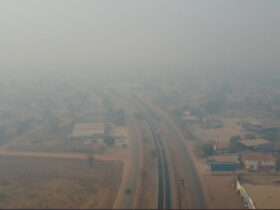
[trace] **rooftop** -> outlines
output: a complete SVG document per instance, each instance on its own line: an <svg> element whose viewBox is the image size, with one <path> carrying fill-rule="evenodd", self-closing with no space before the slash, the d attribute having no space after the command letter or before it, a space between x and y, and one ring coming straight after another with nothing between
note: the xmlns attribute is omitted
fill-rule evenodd
<svg viewBox="0 0 280 210"><path fill-rule="evenodd" d="M239 157L236 155L217 155L219 156L214 156L208 159L211 161L222 163L237 163L238 165L239 161Z"/></svg>
<svg viewBox="0 0 280 210"><path fill-rule="evenodd" d="M257 127L261 129L278 128L280 128L280 122L279 120L267 119L263 119L260 121L255 121L247 122L243 122L242 125L246 127L246 126L250 126Z"/></svg>
<svg viewBox="0 0 280 210"><path fill-rule="evenodd" d="M259 145L270 144L270 143L269 141L264 139L259 138L257 139L249 139L241 140L240 143L248 147L259 146Z"/></svg>
<svg viewBox="0 0 280 210"><path fill-rule="evenodd" d="M262 119L262 127L263 129L274 128L280 128L280 123L279 119L272 119L268 118L270 119Z"/></svg>
<svg viewBox="0 0 280 210"><path fill-rule="evenodd" d="M249 154L242 155L242 160L247 160L262 161L276 161L276 158L273 156L269 154L253 153Z"/></svg>

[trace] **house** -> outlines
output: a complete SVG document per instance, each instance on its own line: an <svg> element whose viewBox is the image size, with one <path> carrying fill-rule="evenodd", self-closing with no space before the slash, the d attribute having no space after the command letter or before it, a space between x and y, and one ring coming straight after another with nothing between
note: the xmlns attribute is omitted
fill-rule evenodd
<svg viewBox="0 0 280 210"><path fill-rule="evenodd" d="M264 139L258 138L256 139L245 139L239 140L238 144L242 147L241 148L257 152L272 152L274 150L273 145L270 141Z"/></svg>
<svg viewBox="0 0 280 210"><path fill-rule="evenodd" d="M183 114L183 120L184 120L188 122L193 122L191 123L199 122L199 118L198 117L193 115L191 112L187 111L186 110Z"/></svg>
<svg viewBox="0 0 280 210"><path fill-rule="evenodd" d="M210 158L209 158L208 162L210 166L212 172L233 172L239 170L241 167L239 159L240 158L236 155L217 155L219 156L214 156Z"/></svg>
<svg viewBox="0 0 280 210"><path fill-rule="evenodd" d="M274 171L276 168L277 163L277 159L273 156L270 154L252 153L250 154L245 154L241 156L241 160L246 170L253 171Z"/></svg>

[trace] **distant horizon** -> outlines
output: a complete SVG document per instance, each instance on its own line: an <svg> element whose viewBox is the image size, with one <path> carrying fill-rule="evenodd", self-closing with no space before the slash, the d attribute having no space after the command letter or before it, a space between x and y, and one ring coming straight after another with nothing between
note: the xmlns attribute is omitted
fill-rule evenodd
<svg viewBox="0 0 280 210"><path fill-rule="evenodd" d="M279 21L280 23L279 1L250 0L246 1L224 1L220 0L206 1L142 1L132 2L127 0L113 1L78 1L73 0L45 1L27 0L23 1L9 0L1 0L0 5L0 31L1 35L0 44L0 70L1 78L31 78L62 77L66 75L70 77L115 78L153 78L157 79L161 76L172 77L178 75L179 78L205 78L209 79L224 78L230 79L234 77L244 78L251 74L263 76L265 72L272 74L279 72L280 64L279 56L280 52L279 42L280 32Z"/></svg>

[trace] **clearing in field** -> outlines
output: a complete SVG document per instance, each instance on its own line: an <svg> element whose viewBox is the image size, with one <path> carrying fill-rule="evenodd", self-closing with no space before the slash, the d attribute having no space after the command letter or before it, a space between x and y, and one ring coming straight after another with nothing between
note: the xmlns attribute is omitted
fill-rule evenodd
<svg viewBox="0 0 280 210"><path fill-rule="evenodd" d="M4 157L3 155L0 159L0 166L1 170L0 177L0 208L112 208L120 183L122 166L121 162L115 161L85 160L73 160L40 158L24 157L19 158L15 157Z"/></svg>
<svg viewBox="0 0 280 210"><path fill-rule="evenodd" d="M279 199L280 191L280 178L279 174L272 175L256 174L246 174L248 175L243 175L241 179L243 183L243 185L253 200L254 204L255 204L256 208L267 209L279 209L280 203Z"/></svg>

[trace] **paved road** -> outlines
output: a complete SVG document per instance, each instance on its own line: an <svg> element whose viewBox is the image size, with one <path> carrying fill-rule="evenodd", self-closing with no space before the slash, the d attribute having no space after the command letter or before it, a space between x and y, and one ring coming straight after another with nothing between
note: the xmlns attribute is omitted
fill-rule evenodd
<svg viewBox="0 0 280 210"><path fill-rule="evenodd" d="M169 170L173 170L174 176L173 184L175 189L173 199L176 198L173 202L173 208L193 208L200 209L206 207L205 202L204 195L202 190L200 181L198 177L197 173L191 158L187 150L184 137L181 132L177 127L173 120L169 117L167 113L162 110L157 106L146 99L140 98L140 100L138 96L139 103L148 110L149 114L149 118L157 119L157 122L161 124L158 126L164 127L164 133L161 140L162 144L165 145L165 149L170 153Z"/></svg>
<svg viewBox="0 0 280 210"><path fill-rule="evenodd" d="M158 167L159 172L158 183L158 208L179 209L197 209L206 208L204 197L199 179L195 168L186 146L184 137L172 119L168 115L168 114L145 98L133 95L131 96L120 94L117 96L126 102L128 107L130 106L135 111L141 111L143 119L149 125L157 149L158 157Z"/></svg>
<svg viewBox="0 0 280 210"><path fill-rule="evenodd" d="M166 160L167 159L165 149L162 143L161 139L160 134L157 130L156 124L153 124L153 119L150 118L150 114L146 113L144 118L150 128L156 148L156 151L158 155L158 175L159 173L158 181L158 198L157 205L158 209L168 209L172 208L172 195L170 183L170 177L168 168L168 164Z"/></svg>

